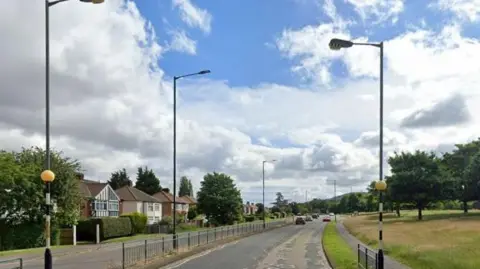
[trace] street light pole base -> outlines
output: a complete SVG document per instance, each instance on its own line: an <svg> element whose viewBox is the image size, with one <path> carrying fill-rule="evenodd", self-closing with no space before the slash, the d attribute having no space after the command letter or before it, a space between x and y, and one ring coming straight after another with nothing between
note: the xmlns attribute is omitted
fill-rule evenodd
<svg viewBox="0 0 480 269"><path fill-rule="evenodd" d="M50 248L46 248L45 250L44 257L44 269L52 269L52 256Z"/></svg>
<svg viewBox="0 0 480 269"><path fill-rule="evenodd" d="M173 240L172 245L173 243L173 249L176 250L178 246L177 242L178 243L177 239L178 240L177 234L174 234L173 236Z"/></svg>
<svg viewBox="0 0 480 269"><path fill-rule="evenodd" d="M380 269L384 269L384 254L382 249L380 249L379 251L378 249L377 258L377 268Z"/></svg>

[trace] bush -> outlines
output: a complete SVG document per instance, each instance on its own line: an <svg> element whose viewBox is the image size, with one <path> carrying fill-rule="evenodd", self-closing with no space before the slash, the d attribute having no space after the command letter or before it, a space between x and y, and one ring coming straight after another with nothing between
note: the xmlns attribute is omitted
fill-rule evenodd
<svg viewBox="0 0 480 269"><path fill-rule="evenodd" d="M97 218L79 221L77 228L77 240L82 241L96 241L96 225L99 224L100 226L100 239L101 241L112 238L125 236L129 236L133 234L132 222L131 222L130 218L120 217L122 218L114 218L107 217L103 218Z"/></svg>
<svg viewBox="0 0 480 269"><path fill-rule="evenodd" d="M117 237L128 236L132 235L133 228L132 227L132 223L129 218L100 218L100 237L102 241L108 239Z"/></svg>
<svg viewBox="0 0 480 269"><path fill-rule="evenodd" d="M0 251L19 249L32 248L44 246L45 242L44 231L45 231L45 227L43 223L25 223L13 226L14 225L9 225L0 220Z"/></svg>
<svg viewBox="0 0 480 269"><path fill-rule="evenodd" d="M170 216L164 216L159 222L160 225L169 225L173 224L173 218Z"/></svg>
<svg viewBox="0 0 480 269"><path fill-rule="evenodd" d="M253 215L246 215L244 216L245 222L253 222L255 220L255 216Z"/></svg>
<svg viewBox="0 0 480 269"><path fill-rule="evenodd" d="M198 213L196 208L197 207L193 205L192 207L191 205L187 214L187 218L190 220L191 220L195 219L198 215Z"/></svg>
<svg viewBox="0 0 480 269"><path fill-rule="evenodd" d="M127 218L131 221L132 229L132 234L142 233L146 232L145 231L147 223L147 219L148 219L146 215L138 212L134 212L136 213L127 214L120 216L123 217Z"/></svg>

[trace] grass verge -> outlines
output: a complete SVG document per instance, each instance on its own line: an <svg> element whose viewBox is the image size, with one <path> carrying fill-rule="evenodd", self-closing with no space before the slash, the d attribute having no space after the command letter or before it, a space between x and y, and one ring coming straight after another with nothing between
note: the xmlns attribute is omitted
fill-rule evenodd
<svg viewBox="0 0 480 269"><path fill-rule="evenodd" d="M357 269L357 258L354 252L338 233L334 222L326 224L322 240L324 249L328 259L334 269Z"/></svg>
<svg viewBox="0 0 480 269"><path fill-rule="evenodd" d="M470 212L466 215L461 211L443 210L424 210L424 220L416 221L416 211L401 211L402 216L398 217L389 213L385 214L383 227L384 233L385 251L391 257L415 269L472 269L480 268L480 249L478 245L480 238L480 212L476 211ZM377 215L365 215L346 218L343 223L350 232L364 243L372 247L377 247L378 225Z"/></svg>

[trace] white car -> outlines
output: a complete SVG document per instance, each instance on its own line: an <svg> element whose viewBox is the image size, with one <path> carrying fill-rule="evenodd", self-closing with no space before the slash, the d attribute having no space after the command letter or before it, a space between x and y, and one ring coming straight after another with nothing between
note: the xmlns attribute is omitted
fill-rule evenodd
<svg viewBox="0 0 480 269"><path fill-rule="evenodd" d="M336 215L334 213L331 213L328 215L332 217Z"/></svg>

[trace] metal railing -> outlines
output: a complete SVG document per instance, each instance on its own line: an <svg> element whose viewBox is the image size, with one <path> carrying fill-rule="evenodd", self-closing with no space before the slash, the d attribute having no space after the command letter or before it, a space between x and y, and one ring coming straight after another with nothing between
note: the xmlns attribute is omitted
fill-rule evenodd
<svg viewBox="0 0 480 269"><path fill-rule="evenodd" d="M378 268L377 259L377 252L373 250L372 250L365 246L360 244L358 244L357 249L357 256L358 266L356 266L360 269L376 269Z"/></svg>
<svg viewBox="0 0 480 269"><path fill-rule="evenodd" d="M187 251L193 248L231 237L245 235L251 233L259 232L263 230L263 223L245 223L228 226L217 227L194 232L177 233L177 250L174 249L173 234L156 239L151 239L127 243L122 243L122 259L121 263L114 267L119 268L125 268L147 262L155 258L167 256L175 252L182 252ZM278 227L293 223L293 219L284 219L282 220L266 222L266 229Z"/></svg>
<svg viewBox="0 0 480 269"><path fill-rule="evenodd" d="M23 259L21 258L17 258L13 259L5 260L0 260L0 267L3 269L23 269Z"/></svg>

